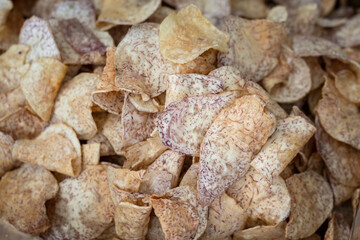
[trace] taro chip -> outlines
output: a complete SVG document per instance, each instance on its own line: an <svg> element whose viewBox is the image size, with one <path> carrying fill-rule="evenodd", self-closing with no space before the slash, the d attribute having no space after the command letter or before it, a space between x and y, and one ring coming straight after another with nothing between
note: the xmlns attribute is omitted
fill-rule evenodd
<svg viewBox="0 0 360 240"><path fill-rule="evenodd" d="M170 104L165 110L158 115L157 122L158 131L164 145L184 154L198 156L200 153L200 145L206 132L219 112L220 112L222 108L234 102L234 101L240 94L237 92L226 92L219 94L210 94L206 96L198 96L185 98L184 100Z"/></svg>
<svg viewBox="0 0 360 240"><path fill-rule="evenodd" d="M328 176L329 181L331 186L334 197L334 205L337 206L350 199L352 199L351 198L353 194L356 189L356 187L347 186L337 182L337 180L330 176Z"/></svg>
<svg viewBox="0 0 360 240"><path fill-rule="evenodd" d="M278 22L286 22L288 18L288 12L286 8L286 7L279 5L280 6L276 6L272 8L271 8L267 15L266 19L271 21Z"/></svg>
<svg viewBox="0 0 360 240"><path fill-rule="evenodd" d="M209 94L215 94L223 91L223 86L222 79L215 77L197 74L181 74L177 75L170 75L168 79L168 87L166 91L166 101L165 106L168 106L170 103L182 100L187 97L192 96L204 95Z"/></svg>
<svg viewBox="0 0 360 240"><path fill-rule="evenodd" d="M219 30L201 14L201 11L195 5L191 4L176 13L173 13L164 19L160 26L159 38L160 40L160 50L163 57L175 63L183 64L193 60L210 48L218 50L221 52L226 52L228 48L227 44L229 40L229 36Z"/></svg>
<svg viewBox="0 0 360 240"><path fill-rule="evenodd" d="M138 111L151 113L155 113L159 111L161 107L158 102L154 99L150 99L146 101L144 101L141 95L137 94L129 94L129 96L128 96L131 103Z"/></svg>
<svg viewBox="0 0 360 240"><path fill-rule="evenodd" d="M3 118L10 115L18 110L18 109L23 108L26 106L26 100L24 95L21 89L21 87L17 87L5 93L0 93L0 118Z"/></svg>
<svg viewBox="0 0 360 240"><path fill-rule="evenodd" d="M330 187L327 181L320 175L312 171L306 171L292 176L286 180L286 184L291 197L291 207L289 221L286 227L286 237L292 239L297 239L311 236L323 223L332 211L333 205L333 195Z"/></svg>
<svg viewBox="0 0 360 240"><path fill-rule="evenodd" d="M173 9L166 6L160 6L147 20L148 22L152 22L160 24L168 15L174 12L174 10Z"/></svg>
<svg viewBox="0 0 360 240"><path fill-rule="evenodd" d="M156 215L159 219L166 239L198 239L205 231L207 224L207 220L208 208L200 205L196 198L196 194L194 189L186 186L182 186L170 190L164 196L160 197L154 196L150 199Z"/></svg>
<svg viewBox="0 0 360 240"><path fill-rule="evenodd" d="M70 176L77 177L81 170L81 148L75 132L68 126L62 123L61 123L51 125L47 128L36 138L31 140L27 139L18 140L15 142L12 154L14 158L24 162L26 162L43 167L51 171L55 171Z"/></svg>
<svg viewBox="0 0 360 240"><path fill-rule="evenodd" d="M33 235L22 232L17 229L12 225L10 223L3 219L1 219L0 222L0 230L2 235L7 237L8 239L19 240L41 240L41 238L40 237L36 237Z"/></svg>
<svg viewBox="0 0 360 240"><path fill-rule="evenodd" d="M233 16L229 16L225 22L222 28L224 32L230 34L229 49L227 53L220 53L218 56L218 66L232 66L238 69L242 77L247 80L258 81L266 76L275 68L278 63L277 58L281 49L281 44L285 41L286 33L284 26L282 24L266 20L248 20Z"/></svg>
<svg viewBox="0 0 360 240"><path fill-rule="evenodd" d="M353 214L354 214L354 216L357 211L358 206L360 201L360 188L358 188L358 190L357 188L353 194L352 198L352 202Z"/></svg>
<svg viewBox="0 0 360 240"><path fill-rule="evenodd" d="M59 61L53 58L41 58L37 60L34 60L30 67L28 71L23 77L21 81L21 87L22 91L31 110L35 112L43 121L49 121L52 113L54 102L62 81L65 76L67 69L66 65L63 64Z"/></svg>
<svg viewBox="0 0 360 240"><path fill-rule="evenodd" d="M140 187L141 181L145 173L145 170L133 171L126 169L116 168L109 166L107 170L107 180L109 184L110 185L115 187L120 190L130 192L138 192Z"/></svg>
<svg viewBox="0 0 360 240"><path fill-rule="evenodd" d="M163 145L160 137L153 137L143 141L139 142L125 149L124 154L127 160L124 164L124 168L137 169L146 168L158 158L167 148L167 147Z"/></svg>
<svg viewBox="0 0 360 240"><path fill-rule="evenodd" d="M265 0L230 0L231 4L231 11L232 15L239 16L252 19L262 18L266 17L267 12L268 8L265 3Z"/></svg>
<svg viewBox="0 0 360 240"><path fill-rule="evenodd" d="M228 106L222 109L215 119L210 127L207 131L201 146L200 153L200 166L198 182L199 200L202 204L208 206L216 197L220 195L239 178L245 175L249 168L251 160L266 142L269 136L273 133L276 123L273 115L264 109L265 105L261 99L254 95L248 95L235 100L234 104ZM255 126L262 126L260 129Z"/></svg>
<svg viewBox="0 0 360 240"><path fill-rule="evenodd" d="M27 63L38 59L42 57L51 57L61 61L60 53L54 38L52 31L48 22L47 21L35 16L34 16L29 19L25 21L22 27L19 37L19 44L26 44L32 46L27 56Z"/></svg>
<svg viewBox="0 0 360 240"><path fill-rule="evenodd" d="M225 239L233 234L234 232L244 228L248 216L245 210L238 205L235 200L230 197L225 193L215 199L209 207L209 211L208 224L206 229L204 233L201 237L201 239L207 239L212 240L221 239Z"/></svg>
<svg viewBox="0 0 360 240"><path fill-rule="evenodd" d="M173 176L172 174L166 171L160 170L154 170L150 172L147 172L142 180L139 192L144 193L151 195L162 195L172 188Z"/></svg>
<svg viewBox="0 0 360 240"><path fill-rule="evenodd" d="M197 187L197 175L199 171L200 165L200 163L196 162L195 164L194 162L186 172L183 177L179 185L180 186L189 186L195 188Z"/></svg>
<svg viewBox="0 0 360 240"><path fill-rule="evenodd" d="M212 77L221 78L224 90L225 91L238 90L242 90L246 82L241 76L241 72L237 69L235 67L229 66L224 66L214 70L209 73L209 76L214 76Z"/></svg>
<svg viewBox="0 0 360 240"><path fill-rule="evenodd" d="M110 29L112 27L118 25L132 25L143 22L153 14L158 8L161 4L161 0L147 0L143 1L139 0L134 1L120 0L104 0L102 5L102 9L100 14L97 20L97 28L104 30Z"/></svg>
<svg viewBox="0 0 360 240"><path fill-rule="evenodd" d="M19 40L19 33L22 26L24 22L24 19L22 15L17 9L18 8L10 9L14 6L11 3L11 1L4 0L6 2L2 1L0 8L0 50L6 50L12 46L13 44L17 44ZM9 1L10 2L11 6L9 5Z"/></svg>
<svg viewBox="0 0 360 240"><path fill-rule="evenodd" d="M151 240L165 240L165 237L161 227L161 224L158 218L155 214L152 214L150 217L150 221L148 227L148 232L146 238L146 239Z"/></svg>
<svg viewBox="0 0 360 240"><path fill-rule="evenodd" d="M267 240L280 239L284 239L286 222L284 222L286 221L282 222L277 225L272 225L268 226L268 225L257 226L243 230L235 232L233 238L235 240Z"/></svg>
<svg viewBox="0 0 360 240"><path fill-rule="evenodd" d="M341 184L351 187L356 187L360 185L360 178L359 174L360 168L359 155L360 157L360 151L347 144L337 141L324 131L317 118L316 120L317 132L315 136L316 140L317 148L321 156L322 157L331 177Z"/></svg>
<svg viewBox="0 0 360 240"><path fill-rule="evenodd" d="M319 152L313 152L309 158L307 169L310 170L312 170L320 174L322 174L324 169L324 162ZM317 128L317 131L319 131L319 128Z"/></svg>
<svg viewBox="0 0 360 240"><path fill-rule="evenodd" d="M300 116L292 116L278 121L277 128L275 132L251 162L251 166L253 167L270 181L274 177L279 175L286 167L301 149L309 140L312 137L316 130L315 126L306 119Z"/></svg>
<svg viewBox="0 0 360 240"><path fill-rule="evenodd" d="M318 88L316 89L311 91L308 96L307 101L310 111L315 116L318 103L320 100L322 96L322 88Z"/></svg>
<svg viewBox="0 0 360 240"><path fill-rule="evenodd" d="M84 168L87 165L98 165L100 161L100 143L87 143L89 144L85 144L81 145L82 153L82 164Z"/></svg>
<svg viewBox="0 0 360 240"><path fill-rule="evenodd" d="M198 74L202 74L206 75L210 72L216 68L217 58L218 51L213 49L209 49L193 60L184 64L179 64L178 67L178 72L182 74L193 73Z"/></svg>
<svg viewBox="0 0 360 240"><path fill-rule="evenodd" d="M167 84L167 79L168 75L177 73L176 65L167 60L161 56L159 46L159 25L154 23L143 23L132 27L118 46L114 54L114 60L116 72L115 83L116 87L121 90L142 95L144 100L157 96L166 91Z"/></svg>
<svg viewBox="0 0 360 240"><path fill-rule="evenodd" d="M99 75L90 73L81 73L73 78L73 79L67 82L61 87L55 102L54 111L52 119L52 122L63 122L67 124L73 128L81 140L86 140L91 138L95 135L97 131L97 127L93 118L91 112L92 103L90 97L91 93L95 88L99 80Z"/></svg>
<svg viewBox="0 0 360 240"><path fill-rule="evenodd" d="M317 112L319 119L320 124L324 129L330 136L338 141L348 144L358 150L360 150L360 123L359 119L360 117L360 113L358 107L354 104L348 101L342 97L335 87L332 80L328 79L322 89L322 98L319 102L317 106Z"/></svg>
<svg viewBox="0 0 360 240"><path fill-rule="evenodd" d="M36 235L48 229L51 225L46 212L45 203L48 200L52 198L57 194L59 187L55 178L50 172L43 168L37 167L30 164L23 164L21 167L13 171L8 172L1 178L0 185L0 210L3 217L20 231ZM35 191L38 194L34 194Z"/></svg>
<svg viewBox="0 0 360 240"><path fill-rule="evenodd" d="M46 239L92 239L98 236L111 225L114 214L114 207L107 181L107 166L103 165L90 165L76 178L68 178L64 180L59 184L60 188L59 192L56 197L47 203L47 210L51 223L51 227L42 235Z"/></svg>
<svg viewBox="0 0 360 240"><path fill-rule="evenodd" d="M95 8L93 2L88 0L84 0L86 1L65 1L56 3L53 8L51 13L50 14L50 18L61 19L68 19L77 18L81 24L90 28L93 29L95 28Z"/></svg>
<svg viewBox="0 0 360 240"><path fill-rule="evenodd" d="M0 165L0 177L3 176L6 172L19 165L18 161L12 157L12 151L14 143L14 141L11 136L5 134L1 132L0 133L0 160L1 158Z"/></svg>
<svg viewBox="0 0 360 240"><path fill-rule="evenodd" d="M312 57L307 57L309 58L305 58L305 60L308 66L310 66L311 80L311 90L317 89L318 88L324 83L326 78L328 75L328 74L322 67L320 63L320 59Z"/></svg>
<svg viewBox="0 0 360 240"><path fill-rule="evenodd" d="M333 38L336 43L343 47L352 47L360 45L360 39L357 33L359 30L360 19L360 15L355 15L355 16L348 20L347 20L345 24L335 31Z"/></svg>
<svg viewBox="0 0 360 240"><path fill-rule="evenodd" d="M287 218L290 212L290 196L284 180L280 177L276 177L270 182L253 168L250 168L246 174L227 189L227 194L236 200L239 205L248 212L250 219L258 219L270 225L274 225L278 224Z"/></svg>
<svg viewBox="0 0 360 240"><path fill-rule="evenodd" d="M123 147L124 129L121 116L116 115L112 114L108 114L108 115L105 122L103 126L102 133L105 137L110 143L116 154L121 155L123 154Z"/></svg>
<svg viewBox="0 0 360 240"><path fill-rule="evenodd" d="M351 233L349 224L348 224L343 215L343 214L336 212L334 212L332 217L330 221L329 220L328 228L325 234L324 239L327 240L343 240L350 239L350 235Z"/></svg>

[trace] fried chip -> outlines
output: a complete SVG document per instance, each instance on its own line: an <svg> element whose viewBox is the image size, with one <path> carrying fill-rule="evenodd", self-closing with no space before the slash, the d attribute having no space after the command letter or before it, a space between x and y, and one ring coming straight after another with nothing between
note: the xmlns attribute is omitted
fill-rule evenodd
<svg viewBox="0 0 360 240"><path fill-rule="evenodd" d="M0 15L0 26L4 24L5 22L6 24L6 19L8 15L11 10L14 7L12 1L8 0L4 0L1 2Z"/></svg>
<svg viewBox="0 0 360 240"><path fill-rule="evenodd" d="M65 124L59 123L51 125L47 128L36 138L31 140L25 139L16 141L13 148L13 158L43 167L51 171L55 171L70 176L77 177L81 170L81 148L75 132Z"/></svg>
<svg viewBox="0 0 360 240"><path fill-rule="evenodd" d="M167 60L161 56L159 45L159 25L154 23L143 23L132 27L118 46L114 54L114 60L116 72L115 84L118 89L142 95L144 100L157 96L166 90L166 84L168 74L174 74L177 72L176 65Z"/></svg>
<svg viewBox="0 0 360 240"><path fill-rule="evenodd" d="M342 97L335 87L332 80L328 79L322 89L322 98L319 102L317 108L317 112L321 125L324 129L330 136L338 141L348 144L357 149L360 150L360 137L359 139L360 121L357 120L360 118L360 114L359 110L356 105L348 101Z"/></svg>
<svg viewBox="0 0 360 240"><path fill-rule="evenodd" d="M0 10L0 51L2 50L6 50L12 46L10 45L16 44L18 43L20 30L24 22L24 19L22 15L17 9L16 7L12 9L13 5L11 1L4 0L6 1L1 3ZM10 5L9 4L10 1Z"/></svg>
<svg viewBox="0 0 360 240"><path fill-rule="evenodd" d="M54 111L52 119L52 122L63 122L67 124L73 128L81 140L86 140L91 138L95 135L97 131L97 127L91 114L91 110L92 104L90 97L91 93L95 88L99 80L99 75L90 73L81 73L73 78L73 79L67 82L60 88L54 107Z"/></svg>
<svg viewBox="0 0 360 240"><path fill-rule="evenodd" d="M165 106L168 106L170 103L182 100L187 97L192 96L196 96L210 94L215 94L223 91L223 87L222 80L216 77L197 74L180 74L176 75L170 75L168 79L168 87L166 91L166 101Z"/></svg>
<svg viewBox="0 0 360 240"><path fill-rule="evenodd" d="M328 228L325 234L324 239L327 240L345 240L350 239L350 233L351 233L349 225L345 220L343 215L341 213L335 212L334 212L332 217L330 221L329 220Z"/></svg>
<svg viewBox="0 0 360 240"><path fill-rule="evenodd" d="M37 60L34 60L30 67L28 71L23 77L21 81L21 87L22 91L31 110L35 112L43 121L49 121L52 113L53 107L57 93L60 87L62 81L65 76L67 69L66 65L63 64L59 61L53 58L41 58Z"/></svg>
<svg viewBox="0 0 360 240"><path fill-rule="evenodd" d="M285 181L291 197L291 202L290 219L286 227L286 237L292 239L304 238L311 235L320 227L332 210L333 206L333 196L329 185L322 176L312 171L306 171L292 176Z"/></svg>
<svg viewBox="0 0 360 240"><path fill-rule="evenodd" d="M0 211L5 219L15 226L20 231L32 234L38 234L44 231L50 227L50 222L46 214L45 202L55 196L59 188L56 180L52 174L45 169L34 166L30 164L24 164L19 168L5 174L0 181Z"/></svg>
<svg viewBox="0 0 360 240"><path fill-rule="evenodd" d="M190 73L201 74L207 75L208 74L216 68L217 58L218 51L213 49L209 49L193 60L184 64L179 64L178 67L178 72L182 74L186 74Z"/></svg>
<svg viewBox="0 0 360 240"><path fill-rule="evenodd" d="M277 225L288 217L290 210L290 196L285 184L285 181L280 177L275 177L270 184L265 177L264 177L254 169L250 168L246 174L227 189L227 194L236 200L239 205L246 211L251 219L258 219L270 225Z"/></svg>
<svg viewBox="0 0 360 240"><path fill-rule="evenodd" d="M286 8L286 7L279 5L280 6L276 6L272 8L271 8L267 15L266 19L275 22L286 22L288 18L288 12Z"/></svg>
<svg viewBox="0 0 360 240"><path fill-rule="evenodd" d="M310 91L310 92L308 96L307 101L311 114L315 115L318 103L322 96L322 88L317 88L317 89Z"/></svg>
<svg viewBox="0 0 360 240"><path fill-rule="evenodd" d="M353 47L359 45L360 45L360 39L357 33L359 30L360 19L360 15L358 14L351 18L351 19L347 20L345 24L336 30L333 37L335 42L341 46L344 47Z"/></svg>
<svg viewBox="0 0 360 240"><path fill-rule="evenodd" d="M129 100L131 103L138 111L151 113L155 113L161 110L159 109L161 108L158 102L154 99L149 99L148 101L144 101L141 95L135 94L129 94Z"/></svg>
<svg viewBox="0 0 360 240"><path fill-rule="evenodd" d="M354 214L354 216L357 211L358 206L360 201L360 188L358 188L358 190L357 188L353 194L352 198L352 202L353 214Z"/></svg>
<svg viewBox="0 0 360 240"><path fill-rule="evenodd" d="M252 168L253 167L269 180L281 173L306 143L312 137L316 130L315 126L306 119L300 116L292 116L278 121L276 130L271 137L256 156L251 163Z"/></svg>
<svg viewBox="0 0 360 240"><path fill-rule="evenodd" d="M239 16L252 19L262 18L266 17L268 11L268 7L266 5L264 0L230 0L231 4L231 11L232 15Z"/></svg>
<svg viewBox="0 0 360 240"><path fill-rule="evenodd" d="M221 52L227 52L228 48L227 45L229 38L227 35L219 30L206 19L201 13L200 9L194 5L191 4L176 13L173 13L164 19L160 26L159 38L160 40L160 50L163 57L175 63L183 64L191 61L210 48L218 50Z"/></svg>
<svg viewBox="0 0 360 240"><path fill-rule="evenodd" d="M201 145L200 156L200 166L198 182L199 200L203 205L208 205L238 179L245 175L250 166L251 160L266 142L268 138L273 132L276 124L274 116L264 109L265 105L256 95L248 95L235 100L234 104L222 109L208 130ZM262 126L258 129L256 126Z"/></svg>
<svg viewBox="0 0 360 240"><path fill-rule="evenodd" d="M201 237L201 239L211 240L222 239L231 236L234 232L244 228L247 217L248 217L246 211L239 206L234 199L230 197L225 193L215 199L209 207L209 211L208 224L206 229L204 233Z"/></svg>
<svg viewBox="0 0 360 240"><path fill-rule="evenodd" d="M14 240L41 240L41 238L33 235L22 232L17 229L12 225L5 220L1 218L0 223L0 234L1 232L2 236L6 236L6 238Z"/></svg>
<svg viewBox="0 0 360 240"><path fill-rule="evenodd" d="M165 240L165 237L161 227L161 224L158 218L155 214L152 214L150 217L150 221L148 227L148 232L146 236L146 239L151 240Z"/></svg>
<svg viewBox="0 0 360 240"><path fill-rule="evenodd" d="M232 66L238 69L242 77L246 80L258 81L269 74L274 69L278 62L277 58L281 50L280 46L285 41L286 33L284 26L280 23L273 22L266 20L248 20L233 16L229 16L225 22L222 28L224 32L230 34L229 47L229 51L226 53L219 53L218 58L218 66Z"/></svg>
<svg viewBox="0 0 360 240"><path fill-rule="evenodd" d="M82 155L82 165L84 169L85 165L98 165L100 161L100 143L87 143L89 144L85 144L81 145Z"/></svg>
<svg viewBox="0 0 360 240"><path fill-rule="evenodd" d="M359 161L360 151L348 145L338 141L333 138L328 134L324 131L317 118L316 121L317 131L315 136L316 140L317 148L320 154L324 161L329 172L330 176L340 183L347 186L352 187L360 186L360 177L358 173L360 170L360 163Z"/></svg>
<svg viewBox="0 0 360 240"><path fill-rule="evenodd" d="M101 12L97 20L97 28L104 30L110 29L112 27L118 25L133 25L142 22L151 16L158 8L161 4L160 0L131 1L121 0L104 0L102 6Z"/></svg>
<svg viewBox="0 0 360 240"><path fill-rule="evenodd" d="M156 215L159 219L166 239L198 239L205 231L207 224L207 220L208 208L200 205L196 198L195 190L187 186L183 186L169 190L166 195L159 197L154 196L150 199Z"/></svg>
<svg viewBox="0 0 360 240"><path fill-rule="evenodd" d="M21 89L21 87L17 87L5 93L0 93L0 118L3 118L17 111L18 109L23 108L26 106L26 100L24 95Z"/></svg>
<svg viewBox="0 0 360 240"><path fill-rule="evenodd" d="M195 188L197 187L197 176L199 171L200 165L200 163L198 162L194 162L196 163L193 163L183 176L183 177L179 185L180 186L189 186Z"/></svg>
<svg viewBox="0 0 360 240"><path fill-rule="evenodd" d="M142 180L139 192L144 193L151 195L162 195L172 188L172 184L173 176L172 174L166 171L160 170L154 170L150 172L147 172Z"/></svg>
<svg viewBox="0 0 360 240"><path fill-rule="evenodd" d="M224 66L214 70L209 73L209 76L214 76L212 77L221 78L224 90L225 91L238 90L242 90L245 85L246 81L241 77L241 73L240 72L237 68L230 66Z"/></svg>
<svg viewBox="0 0 360 240"><path fill-rule="evenodd" d="M14 143L14 141L11 136L9 136L1 132L0 133L0 177L4 175L6 172L19 165L18 161L12 157L12 151Z"/></svg>
<svg viewBox="0 0 360 240"><path fill-rule="evenodd" d="M243 230L236 232L235 233L233 237L234 240L268 240L279 239L283 239L285 235L285 229L286 221L282 222L277 225L267 226L265 225L261 226L257 226Z"/></svg>
<svg viewBox="0 0 360 240"><path fill-rule="evenodd" d="M60 188L58 195L47 204L48 213L51 223L51 227L42 235L47 239L92 239L98 236L111 225L114 214L114 206L110 195L110 191L107 182L107 166L103 165L90 165L76 178L68 178L64 180L59 184Z"/></svg>
<svg viewBox="0 0 360 240"><path fill-rule="evenodd" d="M42 57L51 57L56 59L61 60L60 53L55 41L52 31L48 22L47 21L35 16L34 16L29 19L25 21L21 29L19 37L19 44L26 44L32 46L26 58L27 62L30 62L38 59Z"/></svg>
<svg viewBox="0 0 360 240"><path fill-rule="evenodd" d="M157 125L160 136L164 145L184 154L191 155L199 155L200 151L200 145L206 132L215 118L222 108L230 104L239 96L239 92L225 92L217 95L213 94L202 96L189 97L181 101L172 103L162 112L157 117Z"/></svg>
<svg viewBox="0 0 360 240"><path fill-rule="evenodd" d="M138 192L140 187L141 181L145 173L145 170L134 171L130 171L129 169L114 168L114 167L109 166L107 170L107 178L109 185L113 186L120 190L130 192Z"/></svg>
<svg viewBox="0 0 360 240"><path fill-rule="evenodd" d="M329 181L331 186L334 197L334 205L337 206L350 199L352 199L351 198L353 194L356 189L356 187L347 186L337 182L337 180L330 176L328 176Z"/></svg>
<svg viewBox="0 0 360 240"><path fill-rule="evenodd" d="M173 9L166 6L159 6L155 12L147 19L148 22L152 22L160 24L168 15L174 12L174 10Z"/></svg>

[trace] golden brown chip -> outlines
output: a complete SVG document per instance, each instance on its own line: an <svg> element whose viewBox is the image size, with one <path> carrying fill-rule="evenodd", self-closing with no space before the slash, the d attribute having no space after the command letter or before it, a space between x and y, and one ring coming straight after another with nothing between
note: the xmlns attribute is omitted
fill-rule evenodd
<svg viewBox="0 0 360 240"><path fill-rule="evenodd" d="M90 143L81 145L82 153L82 166L85 167L85 165L98 165L100 161L100 143L97 143L93 142L95 143Z"/></svg>
<svg viewBox="0 0 360 240"><path fill-rule="evenodd" d="M319 152L313 152L310 157L308 163L307 169L310 170L312 170L316 172L321 175L323 173L324 167L324 162ZM317 131L319 131L318 129Z"/></svg>
<svg viewBox="0 0 360 240"><path fill-rule="evenodd" d="M225 22L222 28L224 32L230 34L229 47L229 51L226 53L220 53L218 56L218 66L232 66L238 69L242 77L246 80L258 81L269 74L274 69L278 62L277 58L280 52L280 48L286 37L286 32L284 26L280 23L273 22L266 20L248 20L233 16L229 16Z"/></svg>
<svg viewBox="0 0 360 240"><path fill-rule="evenodd" d="M28 71L23 77L21 81L21 87L22 91L31 110L35 112L43 121L49 121L52 113L53 107L57 93L60 87L62 81L65 76L67 69L66 65L63 64L59 61L53 58L41 58L37 60L34 60L30 67Z"/></svg>
<svg viewBox="0 0 360 240"><path fill-rule="evenodd" d="M24 164L19 168L5 174L0 181L0 211L3 217L21 231L32 234L38 234L44 231L50 227L50 222L47 216L45 205L46 201L54 197L58 191L59 187L56 180L52 174L45 169L28 164Z"/></svg>
<svg viewBox="0 0 360 240"><path fill-rule="evenodd" d="M24 22L24 19L21 13L15 8L13 8L13 4L9 1L6 0L1 3L0 10L0 50L6 50L12 46L10 45L17 44L19 41L19 33L22 26Z"/></svg>
<svg viewBox="0 0 360 240"><path fill-rule="evenodd" d="M265 105L261 99L254 95L248 95L235 100L234 104L222 109L208 130L201 145L200 156L200 166L198 182L199 199L202 205L208 205L238 179L246 173L250 166L250 161L265 143L274 130L276 125L274 116L264 109ZM261 125L261 128L256 127Z"/></svg>
<svg viewBox="0 0 360 240"><path fill-rule="evenodd" d="M218 51L213 49L209 49L193 60L184 64L179 64L178 67L178 72L182 74L186 74L190 73L201 74L207 75L208 74L216 68L217 58Z"/></svg>
<svg viewBox="0 0 360 240"><path fill-rule="evenodd" d="M345 240L350 239L350 228L344 217L341 213L335 212L334 212L332 217L330 221L329 220L328 228L325 234L324 239L325 240Z"/></svg>
<svg viewBox="0 0 360 240"><path fill-rule="evenodd" d="M198 162L194 162L196 163L193 163L183 176L183 177L179 185L180 186L189 186L195 188L197 187L197 177L200 166L200 163Z"/></svg>
<svg viewBox="0 0 360 240"><path fill-rule="evenodd" d="M334 205L337 206L350 199L352 199L351 198L353 194L356 189L356 187L347 186L340 183L337 180L330 176L328 176L329 181L331 186L334 197Z"/></svg>
<svg viewBox="0 0 360 240"><path fill-rule="evenodd" d="M81 148L75 132L65 124L59 123L58 124L54 124L45 129L37 138L30 140L26 139L18 140L15 143L13 150L13 157L16 159L43 167L51 171L55 171L67 175L75 177L81 172Z"/></svg>
<svg viewBox="0 0 360 240"><path fill-rule="evenodd" d="M73 128L78 135L79 139L84 140L92 138L97 132L97 128L93 118L91 114L91 110L92 104L90 97L91 93L95 88L99 80L99 75L95 74L87 73L81 73L75 77L71 80L67 82L61 87L55 102L54 111L53 115L52 122L63 122L67 124Z"/></svg>
<svg viewBox="0 0 360 240"><path fill-rule="evenodd" d="M141 181L145 173L145 170L134 171L130 171L129 169L114 168L114 167L109 166L107 170L107 180L109 184L110 185L115 187L120 190L128 192L138 192L140 187Z"/></svg>
<svg viewBox="0 0 360 240"><path fill-rule="evenodd" d="M4 0L1 2L0 15L0 26L4 24L5 22L6 24L6 19L11 9L14 7L12 1L8 0Z"/></svg>
<svg viewBox="0 0 360 240"><path fill-rule="evenodd" d="M292 239L304 238L311 235L320 227L332 210L333 206L333 197L330 186L322 176L312 171L306 171L292 176L285 181L291 197L291 202L290 219L286 227L286 237Z"/></svg>
<svg viewBox="0 0 360 240"><path fill-rule="evenodd" d="M160 40L160 50L163 57L175 63L183 64L191 61L207 50L211 48L224 52L228 50L227 44L229 40L229 36L219 30L206 19L201 13L200 9L194 5L190 4L176 13L173 13L164 19L160 26L159 38Z"/></svg>
<svg viewBox="0 0 360 240"><path fill-rule="evenodd" d="M281 173L296 155L315 133L316 129L310 121L300 116L292 116L278 121L277 128L275 132L252 161L251 166L253 167L269 180Z"/></svg>
<svg viewBox="0 0 360 240"><path fill-rule="evenodd" d="M258 226L250 228L236 232L235 233L233 237L234 240L268 240L279 239L283 239L285 235L285 227L286 223L285 221L273 226Z"/></svg>
<svg viewBox="0 0 360 240"><path fill-rule="evenodd" d="M246 174L227 189L227 194L236 200L239 205L247 212L252 219L259 219L270 225L275 225L283 221L288 217L290 210L290 196L285 184L285 181L280 177L275 177L270 184L265 177L264 177L254 169L250 168Z"/></svg>
<svg viewBox="0 0 360 240"><path fill-rule="evenodd" d="M348 144L357 149L360 150L360 123L359 119L360 117L360 113L358 107L354 104L348 101L341 96L335 87L332 80L328 79L322 89L322 98L319 102L317 108L317 112L321 125L328 134L333 138L344 143Z"/></svg>
<svg viewBox="0 0 360 240"><path fill-rule="evenodd" d="M135 1L117 0L104 0L102 6L101 12L97 20L97 28L104 30L110 29L112 27L118 25L133 25L142 22L151 16L160 5L161 1L159 0L147 0L143 1L139 0Z"/></svg>
<svg viewBox="0 0 360 240"><path fill-rule="evenodd" d="M12 157L12 151L14 143L14 141L11 136L9 136L1 132L0 133L0 177L4 175L6 172L19 165L20 164L17 160Z"/></svg>
<svg viewBox="0 0 360 240"><path fill-rule="evenodd" d="M206 229L204 233L200 239L209 240L224 239L232 235L236 231L243 229L248 216L245 210L238 205L235 200L230 197L225 193L215 199L209 207L209 211L208 224Z"/></svg>
<svg viewBox="0 0 360 240"><path fill-rule="evenodd" d="M48 213L51 223L51 227L42 235L47 239L92 239L100 235L106 229L110 226L113 219L114 211L114 207L107 181L107 166L103 165L90 165L76 178L68 178L64 180L59 184L60 188L58 195L48 203L47 207Z"/></svg>
<svg viewBox="0 0 360 240"><path fill-rule="evenodd" d="M176 151L189 155L199 155L200 151L200 145L206 132L215 118L222 108L232 103L240 94L237 92L226 92L219 94L212 94L205 96L201 96L189 97L181 101L172 103L162 112L157 116L157 123L158 131L164 145L169 147Z"/></svg>
<svg viewBox="0 0 360 240"><path fill-rule="evenodd" d="M159 95L166 90L166 84L168 74L175 74L177 70L175 65L161 56L159 45L159 25L154 23L143 23L132 27L118 46L114 54L114 60L116 72L115 84L118 89L138 94L142 94L145 101L146 100Z"/></svg>
<svg viewBox="0 0 360 240"><path fill-rule="evenodd" d="M231 11L232 15L239 16L252 19L262 18L266 17L268 11L268 7L266 5L264 0L231 0Z"/></svg>

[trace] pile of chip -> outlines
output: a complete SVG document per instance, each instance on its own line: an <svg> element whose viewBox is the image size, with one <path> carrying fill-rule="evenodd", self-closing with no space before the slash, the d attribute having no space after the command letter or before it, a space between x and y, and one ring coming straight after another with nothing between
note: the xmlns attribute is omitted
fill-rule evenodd
<svg viewBox="0 0 360 240"><path fill-rule="evenodd" d="M82 0L78 1L44 0L0 0L0 235L10 239L143 240L186 240L311 239L340 240L349 238L354 213L360 200L360 15L360 10L345 0L153 0Z"/></svg>

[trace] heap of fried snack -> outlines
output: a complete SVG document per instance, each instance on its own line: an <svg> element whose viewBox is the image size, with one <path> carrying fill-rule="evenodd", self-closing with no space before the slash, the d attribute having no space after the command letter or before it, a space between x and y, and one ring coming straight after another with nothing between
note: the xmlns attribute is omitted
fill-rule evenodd
<svg viewBox="0 0 360 240"><path fill-rule="evenodd" d="M349 238L353 214L360 200L360 14L345 1L323 0L137 0L70 1L49 0L0 0L0 160L0 235L15 239L72 239L179 240L309 239L341 240Z"/></svg>

